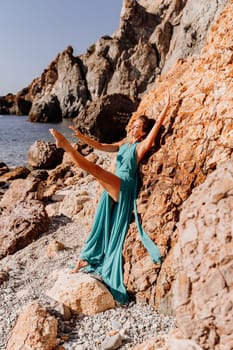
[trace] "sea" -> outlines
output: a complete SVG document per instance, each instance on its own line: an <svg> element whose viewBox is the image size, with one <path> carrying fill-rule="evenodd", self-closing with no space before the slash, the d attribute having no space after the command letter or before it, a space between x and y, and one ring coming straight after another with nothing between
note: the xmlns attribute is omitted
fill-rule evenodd
<svg viewBox="0 0 233 350"><path fill-rule="evenodd" d="M68 119L65 119L60 123L53 124L49 123L33 123L28 120L28 116L0 115L0 162L4 162L10 169L17 166L28 166L28 151L30 147L35 141L40 140L46 141L55 142L54 138L52 136L49 131L49 128L54 128L63 133L70 141L75 142L75 138L72 135L73 131L67 127L72 124L72 120Z"/></svg>

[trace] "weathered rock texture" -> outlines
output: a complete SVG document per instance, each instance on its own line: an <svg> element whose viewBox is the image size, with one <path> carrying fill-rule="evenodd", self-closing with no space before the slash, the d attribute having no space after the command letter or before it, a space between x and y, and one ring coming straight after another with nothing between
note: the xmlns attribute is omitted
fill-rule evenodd
<svg viewBox="0 0 233 350"><path fill-rule="evenodd" d="M172 287L172 306L176 317L177 329L170 331L163 344L158 344L161 340L158 336L132 349L137 350L157 349L159 345L164 350L186 349L195 350L209 349L214 350L229 350L233 348L233 326L232 322L233 312L233 275L233 242L232 238L233 206L233 158L219 165L215 171L207 177L204 183L194 189L191 195L183 204L177 231L177 242L172 250L172 267L175 280Z"/></svg>
<svg viewBox="0 0 233 350"><path fill-rule="evenodd" d="M46 142L41 140L37 140L29 149L28 154L28 164L30 168L37 168L48 169L56 167L56 165L60 164L62 161L63 156L64 152L61 148L57 149L55 144L50 142Z"/></svg>
<svg viewBox="0 0 233 350"><path fill-rule="evenodd" d="M11 183L9 188L6 192L2 198L0 202L0 210L4 210L5 208L9 212L13 209L17 202L22 202L26 200L27 198L30 199L40 199L40 195L39 195L41 183L40 179L37 178L31 175L30 175L25 179L16 179Z"/></svg>
<svg viewBox="0 0 233 350"><path fill-rule="evenodd" d="M184 338L191 338L205 349L233 349L233 343L233 241L232 237L233 209L233 159L218 167L214 173L208 176L207 180L197 188L183 205L177 232L178 241L174 248L173 259L173 267L176 271L176 277L173 286L173 307L175 311L177 322Z"/></svg>
<svg viewBox="0 0 233 350"><path fill-rule="evenodd" d="M28 199L22 202L17 202L10 212L6 210L0 216L0 258L13 253L23 248L39 237L40 234L45 232L48 228L49 221L48 216L43 204L37 200L30 200Z"/></svg>
<svg viewBox="0 0 233 350"><path fill-rule="evenodd" d="M132 119L141 114L145 114L156 117L160 108L160 102L166 89L170 88L171 96L171 105L165 123L165 129L161 136L160 147L156 146L157 152L151 154L150 158L142 164L141 171L143 178L143 184L138 203L138 209L141 214L143 225L146 231L158 245L162 253L164 260L160 271L145 263L147 255L138 238L135 226L133 224L127 236L124 249L125 271L125 282L129 290L136 293L138 299L147 300L154 305L161 311L167 311L171 310L169 294L173 278L172 267L172 260L169 253L177 238L176 228L183 202L189 197L193 189L202 183L218 164L225 160L230 159L233 148L233 117L232 110L233 106L232 95L233 91L232 74L232 63L233 51L232 46L233 4L231 1L212 29L206 45L199 57L180 61L165 75L155 83L157 88L145 95ZM143 264L143 274L140 268L134 268ZM156 278L156 270L158 275L157 283L152 283Z"/></svg>
<svg viewBox="0 0 233 350"><path fill-rule="evenodd" d="M1 258L9 254L12 254L20 249L24 248L48 229L49 220L44 203L40 200L43 192L43 187L40 179L33 176L34 175L30 175L25 179L17 179L12 182L8 190L5 192L0 201L0 256Z"/></svg>
<svg viewBox="0 0 233 350"><path fill-rule="evenodd" d="M33 303L26 306L18 318L7 345L6 350L15 350L19 349L36 350L52 350L56 348L57 342L57 333L58 321L54 317L49 314L43 306L37 303Z"/></svg>
<svg viewBox="0 0 233 350"><path fill-rule="evenodd" d="M33 80L31 84L18 92L16 96L8 95L0 99L0 113L29 114L30 121L51 122L60 121L64 118L73 118L77 116L76 123L79 127L84 127L97 137L104 137L112 133L112 120L119 124L115 137L122 137L124 133L124 126L131 116L132 110L136 110L139 100L155 80L160 73L165 71L175 63L178 58L185 57L199 52L203 45L206 34L217 13L225 6L228 0L214 1L206 3L200 0L196 1L188 0L165 0L161 1L145 0L124 0L121 13L119 27L112 36L103 36L82 55L75 57L71 46L58 55L43 72L41 76ZM96 113L92 113L86 121L83 117L89 115L92 101L97 108ZM113 102L109 104L114 97L118 102L116 106ZM103 123L105 132L101 134ZM80 119L78 115L82 111ZM127 105L125 99L129 100Z"/></svg>

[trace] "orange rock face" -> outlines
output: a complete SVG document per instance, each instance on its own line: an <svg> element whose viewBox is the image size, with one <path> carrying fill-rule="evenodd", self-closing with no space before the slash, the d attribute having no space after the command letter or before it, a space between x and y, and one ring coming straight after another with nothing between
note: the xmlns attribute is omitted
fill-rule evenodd
<svg viewBox="0 0 233 350"><path fill-rule="evenodd" d="M171 101L170 107L159 142L155 147L155 152L151 152L150 156L141 167L141 172L143 183L138 201L138 210L141 215L143 225L145 230L158 245L161 250L164 262L161 267L151 268L149 260L145 258L147 254L138 239L136 229L133 224L127 237L124 248L125 270L125 281L129 289L137 294L137 298L147 300L159 310L165 312L170 312L171 308L170 297L170 290L173 278L173 268L170 253L177 239L176 227L184 201L189 197L194 188L203 183L209 174L215 169L217 165L231 157L233 146L233 40L232 32L233 22L233 5L231 1L210 31L204 48L200 56L178 61L176 65L168 73L157 80L156 85L142 100L137 111L133 115L132 120L143 114L156 118L163 106L163 98L166 90L170 89ZM135 268L136 261L139 268Z"/></svg>

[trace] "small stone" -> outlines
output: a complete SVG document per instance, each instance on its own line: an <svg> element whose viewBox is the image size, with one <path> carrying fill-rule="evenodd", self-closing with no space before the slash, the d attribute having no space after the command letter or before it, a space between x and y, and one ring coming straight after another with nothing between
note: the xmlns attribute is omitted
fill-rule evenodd
<svg viewBox="0 0 233 350"><path fill-rule="evenodd" d="M122 339L120 335L121 334L117 334L111 337L106 337L103 343L102 344L102 350L111 350L118 349L122 344Z"/></svg>
<svg viewBox="0 0 233 350"><path fill-rule="evenodd" d="M112 329L114 330L118 330L122 328L122 323L118 321L113 320L112 323Z"/></svg>

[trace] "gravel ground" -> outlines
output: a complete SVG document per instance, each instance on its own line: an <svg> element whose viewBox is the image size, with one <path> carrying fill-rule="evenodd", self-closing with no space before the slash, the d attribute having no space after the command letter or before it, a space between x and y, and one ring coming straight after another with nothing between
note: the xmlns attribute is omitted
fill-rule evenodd
<svg viewBox="0 0 233 350"><path fill-rule="evenodd" d="M24 306L33 301L38 301L43 305L56 313L56 303L46 295L46 291L54 285L53 274L54 271L66 268L75 262L86 237L87 233L84 225L80 225L77 221L73 222L64 217L59 217L54 219L51 224L50 231L35 242L13 255L5 258L0 261L0 271L6 271L10 278L2 284L0 288L0 349L5 350L7 341L11 330L16 320L18 315ZM58 317L59 321L59 340L66 350L82 350L107 349L112 345L108 342L116 341L120 345L116 348L123 349L130 349L131 346L139 343L151 337L156 334L166 334L171 327L174 327L174 321L172 317L165 316L157 314L149 305L141 305L131 301L128 306L119 306L115 309L106 311L91 317L74 317L67 322ZM63 243L66 249L62 250L53 258L49 258L46 253L49 243L55 240ZM74 240L74 232L77 232L78 239Z"/></svg>

